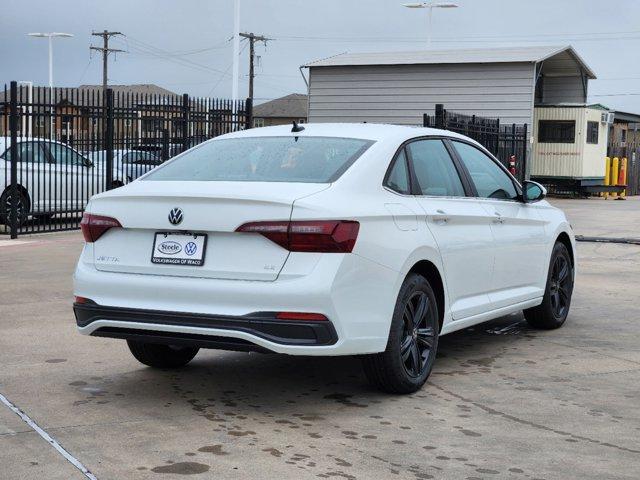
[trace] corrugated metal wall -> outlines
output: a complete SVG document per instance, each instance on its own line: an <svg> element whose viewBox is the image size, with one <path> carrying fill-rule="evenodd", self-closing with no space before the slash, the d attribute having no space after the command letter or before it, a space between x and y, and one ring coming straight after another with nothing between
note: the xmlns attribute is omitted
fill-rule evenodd
<svg viewBox="0 0 640 480"><path fill-rule="evenodd" d="M569 177L580 177L582 172L582 163L581 159L583 142L579 140L579 132L584 129L580 127L584 122L584 108L551 108L536 108L534 118L535 134L533 152L531 175L536 176ZM537 125L540 120L572 120L576 122L576 138L574 143L538 143L538 130Z"/></svg>
<svg viewBox="0 0 640 480"><path fill-rule="evenodd" d="M491 64L394 65L363 66L311 67L309 85L309 122L366 122L421 125L423 113L434 113L434 105L441 102L450 111L501 119L505 123L531 123L534 89L534 65L530 63L497 63Z"/></svg>
<svg viewBox="0 0 640 480"><path fill-rule="evenodd" d="M577 76L569 76L565 77L543 77L543 92L542 103L552 104L559 103L586 103L586 96L585 96L581 77Z"/></svg>

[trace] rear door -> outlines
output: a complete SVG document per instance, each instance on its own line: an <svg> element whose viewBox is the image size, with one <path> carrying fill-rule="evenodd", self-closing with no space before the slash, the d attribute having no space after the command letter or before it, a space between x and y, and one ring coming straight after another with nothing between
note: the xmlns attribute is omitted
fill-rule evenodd
<svg viewBox="0 0 640 480"><path fill-rule="evenodd" d="M428 226L436 240L442 256L453 319L456 320L485 312L491 309L489 294L494 258L493 239L487 214L477 200L468 196L467 189L443 139L421 139L409 143L406 147L412 173L414 194L425 213Z"/></svg>
<svg viewBox="0 0 640 480"><path fill-rule="evenodd" d="M490 297L495 308L499 308L511 305L543 295L548 263L544 222L534 205L522 203L519 199L518 190L512 179L499 163L473 145L457 141L451 141L462 163L468 172L475 187L478 200L491 219L491 225L495 246L495 260Z"/></svg>

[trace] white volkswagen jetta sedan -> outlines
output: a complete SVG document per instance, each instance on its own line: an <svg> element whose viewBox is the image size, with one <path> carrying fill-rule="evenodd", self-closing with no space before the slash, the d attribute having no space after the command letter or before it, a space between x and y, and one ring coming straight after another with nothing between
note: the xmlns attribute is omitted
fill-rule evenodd
<svg viewBox="0 0 640 480"><path fill-rule="evenodd" d="M561 327L569 311L575 272L574 238L564 214L544 201L545 189L532 181L521 186L481 145L459 134L432 129L370 124L308 124L302 127L277 126L227 134L197 146L122 188L93 196L83 217L82 228L86 242L75 273L75 317L82 334L127 339L130 350L137 360L152 367L179 367L188 363L201 348L268 351L296 355L362 355L366 376L382 390L401 393L416 391L425 383L434 363L439 336L520 310L533 327L549 329Z"/></svg>

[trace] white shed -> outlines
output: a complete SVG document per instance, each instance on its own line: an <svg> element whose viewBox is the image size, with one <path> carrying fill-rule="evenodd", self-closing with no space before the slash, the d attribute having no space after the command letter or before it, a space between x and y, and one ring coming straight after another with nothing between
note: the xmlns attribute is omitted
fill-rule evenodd
<svg viewBox="0 0 640 480"><path fill-rule="evenodd" d="M586 103L588 80L597 77L571 46L535 46L533 47L440 50L405 52L347 53L308 63L304 66L309 68L309 122L371 122L416 125L421 124L424 113L433 114L436 103L444 104L449 111L500 119L502 123L525 123L532 125L534 105L540 103Z"/></svg>
<svg viewBox="0 0 640 480"><path fill-rule="evenodd" d="M600 111L586 105L589 80L597 77L571 46L531 46L525 47L417 51L409 52L347 53L304 64L309 70L309 122L364 122L421 125L425 114L434 115L435 104L443 104L449 112L499 119L502 125L511 123L527 124L530 140L538 138L538 120L547 115L561 115L558 105L581 105L581 108L567 110L564 114L576 115L576 150L569 154L567 146L536 145L536 154L529 150L528 173L549 178L557 176L575 179L597 177L602 181L604 174L598 165L604 157L603 142L606 146L606 133L599 123L598 142L595 146L585 140L587 124L594 118L600 123ZM564 151L571 160L558 160L557 154Z"/></svg>

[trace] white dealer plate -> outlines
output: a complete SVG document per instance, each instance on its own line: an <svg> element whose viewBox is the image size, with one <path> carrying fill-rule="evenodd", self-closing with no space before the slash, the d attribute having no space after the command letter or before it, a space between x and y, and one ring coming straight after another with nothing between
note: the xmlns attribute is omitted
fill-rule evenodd
<svg viewBox="0 0 640 480"><path fill-rule="evenodd" d="M161 232L157 232L155 236L151 259L151 263L176 265L203 266L207 239L207 234Z"/></svg>

